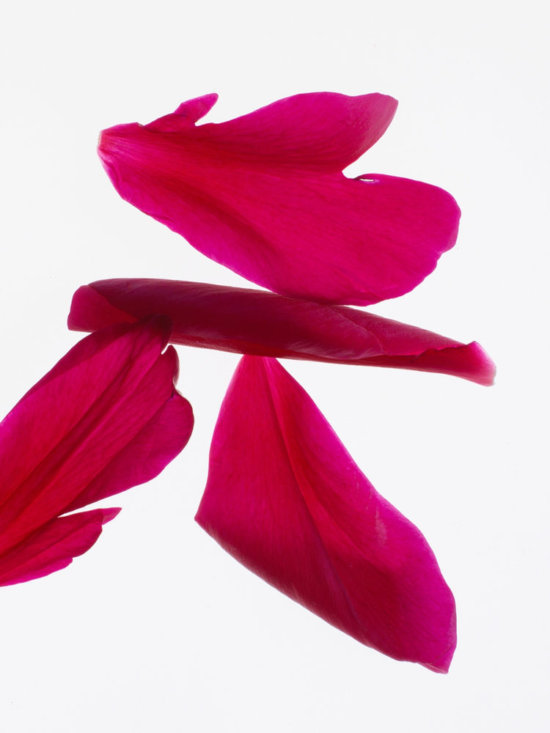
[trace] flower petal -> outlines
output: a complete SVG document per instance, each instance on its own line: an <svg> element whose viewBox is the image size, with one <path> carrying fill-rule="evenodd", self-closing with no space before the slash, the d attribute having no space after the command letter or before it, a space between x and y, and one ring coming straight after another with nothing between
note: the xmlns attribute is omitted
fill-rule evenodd
<svg viewBox="0 0 550 733"><path fill-rule="evenodd" d="M453 198L440 188L412 180L372 174L355 179L344 178L341 171L379 138L392 118L397 103L392 98L377 94L351 97L327 92L293 96L226 123L195 126L190 121L212 103L213 95L191 101L172 114L144 126L135 123L115 126L102 133L98 152L117 191L126 200L188 239L196 249L253 281L279 293L331 303L369 304L408 292L433 270L440 254L455 244L460 212ZM191 104L190 117L184 110Z"/></svg>
<svg viewBox="0 0 550 733"><path fill-rule="evenodd" d="M156 476L183 448L191 435L193 420L190 404L174 390L178 366L176 353L171 346L162 354L169 330L166 319L156 318L138 324L114 326L91 335L78 344L41 380L28 392L0 424L0 556L18 545L50 521L71 509L121 491Z"/></svg>
<svg viewBox="0 0 550 733"><path fill-rule="evenodd" d="M223 149L225 155L254 166L267 164L277 167L291 166L321 172L338 172L356 160L384 134L397 109L397 101L389 96L375 93L352 97L335 93L322 92L301 94L279 100L253 112L221 124L205 124L194 131L195 140ZM188 117L188 105L196 106L206 100L210 110L218 95L207 96L184 103L172 114L160 119L172 118L176 123L182 112ZM149 129L158 129L157 120L145 126Z"/></svg>
<svg viewBox="0 0 550 733"><path fill-rule="evenodd" d="M494 365L476 342L465 345L431 332L348 307L325 305L254 290L226 287L201 283L146 279L114 279L96 282L80 288L73 297L68 327L77 330L95 330L111 324L138 320L152 314L164 314L170 318L172 325L170 340L175 343L256 355L340 363L381 366L447 373L487 385L493 383Z"/></svg>
<svg viewBox="0 0 550 733"><path fill-rule="evenodd" d="M62 569L71 563L73 558L86 552L96 541L101 533L102 525L115 517L120 509L99 509L71 515L52 520L36 531L11 550L0 556L0 586L32 580Z"/></svg>
<svg viewBox="0 0 550 733"><path fill-rule="evenodd" d="M160 118L146 125L148 129L167 132L173 132L188 128L208 113L217 100L218 94L208 94L185 102L179 105L175 112Z"/></svg>
<svg viewBox="0 0 550 733"><path fill-rule="evenodd" d="M308 395L274 359L245 356L239 365L222 406L212 443L208 482L196 518L199 524L235 558L287 595L359 641L397 659L418 662L436 671L447 672L456 643L454 599L440 572L435 558L420 531L378 494L354 462Z"/></svg>

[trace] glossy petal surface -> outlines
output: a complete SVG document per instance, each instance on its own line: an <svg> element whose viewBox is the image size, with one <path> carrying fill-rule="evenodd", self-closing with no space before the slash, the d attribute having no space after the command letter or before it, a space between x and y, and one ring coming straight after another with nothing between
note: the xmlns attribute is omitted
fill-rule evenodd
<svg viewBox="0 0 550 733"><path fill-rule="evenodd" d="M440 254L455 244L460 212L453 198L440 188L408 179L376 174L349 180L341 172L382 136L393 116L397 102L390 97L375 93L354 97L325 92L292 96L225 123L194 124L215 103L215 94L184 103L175 112L146 125L134 123L115 126L102 133L98 152L115 188L123 198L183 236L198 250L252 281L281 294L332 303L367 304L406 293L433 270Z"/></svg>
<svg viewBox="0 0 550 733"><path fill-rule="evenodd" d="M166 319L156 318L133 325L119 325L101 330L82 340L30 390L0 424L0 582L13 582L47 573L66 565L73 556L84 551L97 539L103 523L114 516L110 509L57 518L66 512L114 494L155 477L183 448L191 435L193 420L190 404L174 390L178 367L177 355L171 346L163 352L169 331Z"/></svg>
<svg viewBox="0 0 550 733"><path fill-rule="evenodd" d="M378 494L354 462L316 406L294 379L273 359L244 356L227 392L213 437L208 482L196 518L199 524L236 559L287 595L359 641L397 659L418 662L436 671L447 672L456 643L454 599L440 572L434 556L421 532Z"/></svg>
<svg viewBox="0 0 550 733"><path fill-rule="evenodd" d="M74 294L69 320L69 327L76 330L95 330L111 324L138 320L152 314L164 314L170 318L172 325L170 340L175 343L255 355L351 364L392 367L446 373L487 385L493 383L494 365L477 343L463 344L431 332L348 307L320 304L259 291L199 283L144 279L114 279L95 282L81 288Z"/></svg>

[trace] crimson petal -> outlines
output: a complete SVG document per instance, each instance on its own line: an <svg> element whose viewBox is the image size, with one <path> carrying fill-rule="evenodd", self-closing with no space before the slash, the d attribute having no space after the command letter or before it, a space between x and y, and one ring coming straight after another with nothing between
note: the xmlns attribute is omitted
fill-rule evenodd
<svg viewBox="0 0 550 733"><path fill-rule="evenodd" d="M177 356L172 346L163 351L169 332L168 320L158 317L132 325L118 325L101 330L82 340L27 393L0 424L0 578L11 578L22 558L23 568L42 566L45 552L52 571L92 545L100 532L101 524L114 516L111 510L73 515L57 520L60 515L153 478L183 449L192 431L193 417L190 405L174 388L178 367ZM46 550L53 541L56 549L51 559Z"/></svg>
<svg viewBox="0 0 550 733"><path fill-rule="evenodd" d="M325 305L254 290L226 287L201 283L146 279L113 279L96 282L80 288L74 295L69 318L69 327L76 330L95 330L114 323L131 322L156 313L167 315L172 323L171 341L175 343L255 355L341 363L392 367L446 373L486 385L491 384L494 376L494 365L476 342L466 345L431 332L348 307Z"/></svg>
<svg viewBox="0 0 550 733"><path fill-rule="evenodd" d="M440 188L412 180L374 173L349 180L341 171L381 137L395 113L396 100L376 93L353 97L325 92L299 95L283 99L247 115L219 124L193 124L216 102L213 94L183 104L174 112L146 125L134 123L115 126L102 133L98 152L108 174L121 197L185 237L199 251L249 279L278 293L330 303L367 304L398 296L412 289L433 270L440 255L455 244L460 213L454 199Z"/></svg>
<svg viewBox="0 0 550 733"><path fill-rule="evenodd" d="M96 541L101 533L102 525L115 517L120 509L98 509L92 511L73 514L52 520L30 535L21 543L0 556L0 585L8 585L32 580L62 569L70 564L73 558L86 552Z"/></svg>
<svg viewBox="0 0 550 733"><path fill-rule="evenodd" d="M224 400L212 442L208 481L196 518L199 524L227 551L254 572L304 606L363 643L397 659L418 662L435 671L447 672L456 643L454 599L440 572L435 557L419 530L378 494L354 462L312 400L274 359L244 356Z"/></svg>

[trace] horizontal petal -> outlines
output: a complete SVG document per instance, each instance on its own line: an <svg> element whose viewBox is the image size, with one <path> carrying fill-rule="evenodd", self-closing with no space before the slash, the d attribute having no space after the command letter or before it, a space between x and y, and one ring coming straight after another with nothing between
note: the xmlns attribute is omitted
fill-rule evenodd
<svg viewBox="0 0 550 733"><path fill-rule="evenodd" d="M73 297L68 327L77 330L92 331L116 323L134 321L153 314L167 315L172 323L171 341L175 343L255 355L339 363L381 366L446 373L487 385L493 383L494 365L477 343L466 345L431 332L348 307L325 305L254 290L226 287L201 283L146 279L114 279L96 282L80 288Z"/></svg>
<svg viewBox="0 0 550 733"><path fill-rule="evenodd" d="M376 93L354 96L325 92L300 94L282 99L248 114L222 123L201 125L194 133L196 140L223 150L224 154L251 165L290 166L314 171L337 172L348 166L373 145L384 134L397 109L397 101L389 96ZM182 108L186 112L188 102L180 106L176 112L161 119L180 117ZM158 120L145 127L156 129ZM199 99L211 101L214 94ZM191 100L194 106L199 100Z"/></svg>
<svg viewBox="0 0 550 733"><path fill-rule="evenodd" d="M166 318L156 318L132 325L117 325L95 333L80 342L41 380L20 401L0 425L0 555L9 550L45 524L68 510L116 493L153 477L183 449L191 434L193 418L189 403L174 390L178 367L177 355L171 346L163 352L168 333Z"/></svg>
<svg viewBox="0 0 550 733"><path fill-rule="evenodd" d="M126 200L185 237L198 250L249 279L278 293L330 303L369 304L408 292L433 270L440 254L455 244L460 212L453 198L440 188L404 178L372 174L355 179L344 178L341 171L381 136L392 118L396 104L392 98L377 94L355 97L326 93L293 96L228 122L195 126L190 120L213 101L211 96L190 102L192 113L185 113L186 106L146 126L135 123L116 126L102 132L99 154L116 190Z"/></svg>
<svg viewBox="0 0 550 733"><path fill-rule="evenodd" d="M436 671L447 672L456 643L454 599L440 572L435 558L421 532L378 494L354 462L316 406L294 379L273 359L243 356L224 401L212 441L208 481L196 518L199 524L236 559L287 595L359 641L397 659L418 662Z"/></svg>
<svg viewBox="0 0 550 733"><path fill-rule="evenodd" d="M8 585L32 580L62 569L70 564L73 558L84 553L95 543L102 531L102 525L114 518L120 509L98 509L71 515L52 520L26 538L22 542L0 557L0 585Z"/></svg>

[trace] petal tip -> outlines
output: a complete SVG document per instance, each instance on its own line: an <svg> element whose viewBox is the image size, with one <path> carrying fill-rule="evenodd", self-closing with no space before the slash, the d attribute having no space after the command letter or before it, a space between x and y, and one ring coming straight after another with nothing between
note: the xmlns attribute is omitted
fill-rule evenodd
<svg viewBox="0 0 550 733"><path fill-rule="evenodd" d="M483 386L490 386L494 385L497 370L495 362L492 360L483 348L478 342L474 341L467 345L475 362L476 378L472 380Z"/></svg>

